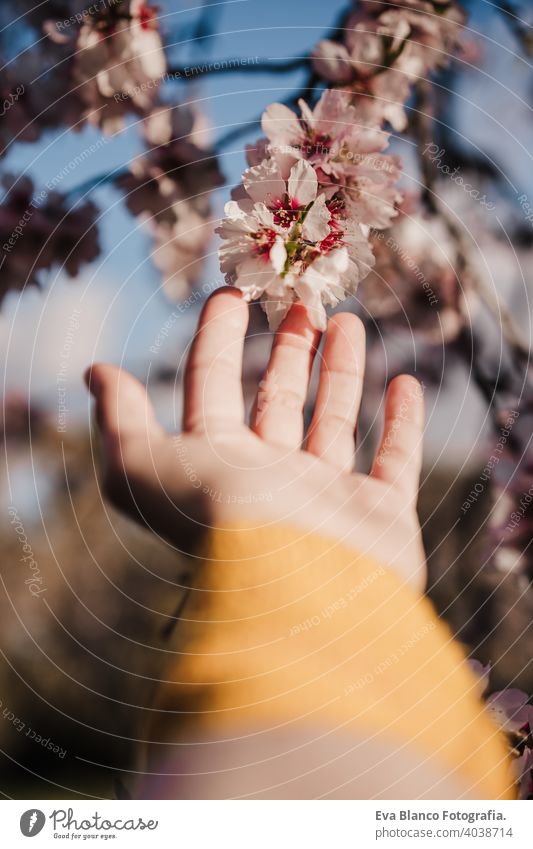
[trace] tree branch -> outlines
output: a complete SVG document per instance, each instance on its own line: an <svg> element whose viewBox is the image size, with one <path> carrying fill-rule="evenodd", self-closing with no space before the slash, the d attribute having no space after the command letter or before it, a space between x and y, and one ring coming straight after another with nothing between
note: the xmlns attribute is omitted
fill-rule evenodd
<svg viewBox="0 0 533 849"><path fill-rule="evenodd" d="M503 19L511 32L522 46L525 53L529 56L533 56L533 27L517 15L511 3L506 0L500 0L495 6L496 10L501 13Z"/></svg>
<svg viewBox="0 0 533 849"><path fill-rule="evenodd" d="M201 64L192 64L188 66L174 66L169 68L167 72L168 77L189 81L198 79L199 77L240 72L245 73L256 73L279 74L288 73L305 67L309 60L309 56L304 56L282 62L273 63L268 61L253 62L248 58L235 58L216 60Z"/></svg>

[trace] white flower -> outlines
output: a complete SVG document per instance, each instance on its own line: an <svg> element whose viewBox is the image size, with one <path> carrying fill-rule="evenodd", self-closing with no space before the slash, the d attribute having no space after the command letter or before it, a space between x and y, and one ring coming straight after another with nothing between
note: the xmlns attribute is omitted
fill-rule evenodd
<svg viewBox="0 0 533 849"><path fill-rule="evenodd" d="M153 235L154 245L152 251L152 257L154 264L162 274L164 292L172 301L176 302L187 296L194 284L198 282L204 269L207 251L213 235L213 225L210 219L199 213L193 206L183 202L180 215L173 223L166 221L151 221L148 226Z"/></svg>
<svg viewBox="0 0 533 849"><path fill-rule="evenodd" d="M143 0L129 0L129 13L119 15L112 6L97 15L85 17L78 33L74 63L74 81L80 88L80 96L86 107L88 120L111 132L121 127L123 113L132 108L144 112L149 111L155 102L158 94L158 82L166 71L166 62L156 17L156 9Z"/></svg>
<svg viewBox="0 0 533 849"><path fill-rule="evenodd" d="M199 278L213 233L210 194L222 181L216 157L208 150L196 146L191 139L207 141L203 116L196 111L183 107L170 109L161 107L148 115L143 123L144 134L148 143L155 146L129 164L129 173L117 179L117 185L126 192L126 203L131 213L140 216L145 226L154 238L153 261L163 274L165 291L172 300L182 297Z"/></svg>
<svg viewBox="0 0 533 849"><path fill-rule="evenodd" d="M316 45L312 55L314 69L323 78L334 84L350 87L366 112L381 121L388 120L396 131L404 131L407 121L403 105L409 95L410 85L435 69L444 66L457 46L463 28L464 14L456 2L441 3L437 11L433 3L422 0L398 0L394 3L362 0L345 26L343 44L324 39Z"/></svg>
<svg viewBox="0 0 533 849"><path fill-rule="evenodd" d="M320 189L329 200L335 197L340 198L347 208L347 215L368 226L380 229L388 227L397 213L397 206L402 199L396 184L401 174L399 158L382 153L388 144L388 136L371 116L351 105L351 95L337 90L326 90L312 111L303 100L299 101L301 118L281 103L271 104L263 115L262 124L268 143L259 142L258 150L275 159L281 176L285 179L296 161L303 158L314 167Z"/></svg>
<svg viewBox="0 0 533 849"><path fill-rule="evenodd" d="M306 160L298 159L284 180L277 159L267 159L245 171L242 185L225 208L226 217L217 231L224 241L219 252L221 267L228 283L239 288L248 300L260 299L272 328L276 328L294 301L300 301L309 308L311 318L319 329L325 328L325 305L335 305L349 292L353 292L360 278L367 273L373 261L367 238L361 227L342 217L343 206L337 202L330 202L324 193L320 192L316 172Z"/></svg>

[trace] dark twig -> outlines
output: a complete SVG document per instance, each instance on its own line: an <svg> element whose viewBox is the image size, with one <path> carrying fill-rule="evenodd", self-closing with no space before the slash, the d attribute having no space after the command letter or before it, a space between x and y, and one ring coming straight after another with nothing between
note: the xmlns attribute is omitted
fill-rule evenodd
<svg viewBox="0 0 533 849"><path fill-rule="evenodd" d="M504 21L511 32L522 46L525 53L529 56L533 55L533 27L518 16L512 4L504 0L499 0L499 3L495 4L495 9L500 12Z"/></svg>
<svg viewBox="0 0 533 849"><path fill-rule="evenodd" d="M253 62L248 59L231 58L211 61L201 64L192 64L188 66L176 66L170 67L167 73L168 77L186 81L197 80L199 77L241 72L242 73L255 73L278 74L288 73L305 67L308 61L308 56L304 56L282 62L274 63L270 61Z"/></svg>

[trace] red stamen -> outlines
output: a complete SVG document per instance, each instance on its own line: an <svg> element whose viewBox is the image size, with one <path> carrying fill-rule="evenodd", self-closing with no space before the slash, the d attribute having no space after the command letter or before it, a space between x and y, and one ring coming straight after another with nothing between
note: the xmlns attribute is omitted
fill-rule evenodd
<svg viewBox="0 0 533 849"><path fill-rule="evenodd" d="M318 247L322 253L328 253L343 244L343 232L339 230L335 232L334 231L330 232L326 238L320 242Z"/></svg>
<svg viewBox="0 0 533 849"><path fill-rule="evenodd" d="M267 261L271 250L275 242L277 234L273 230L266 228L261 228L253 237L255 240L255 253Z"/></svg>
<svg viewBox="0 0 533 849"><path fill-rule="evenodd" d="M282 198L277 198L272 201L271 207L274 212L274 222L278 225L288 229L298 219L301 208L300 204L296 198L290 198L287 194Z"/></svg>
<svg viewBox="0 0 533 849"><path fill-rule="evenodd" d="M157 26L156 21L159 7L152 7L148 4L144 4L139 7L138 13L140 25L142 29L147 30Z"/></svg>

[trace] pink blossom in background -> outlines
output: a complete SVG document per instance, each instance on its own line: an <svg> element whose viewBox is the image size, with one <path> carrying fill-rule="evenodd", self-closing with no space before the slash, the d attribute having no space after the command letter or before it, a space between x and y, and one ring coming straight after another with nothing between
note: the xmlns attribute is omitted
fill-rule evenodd
<svg viewBox="0 0 533 849"><path fill-rule="evenodd" d="M437 13L432 2L401 0L392 6L388 3L364 2L357 4L357 10L349 19L344 29L342 42L323 40L317 44L313 52L313 64L316 72L330 83L349 89L365 111L376 120L388 121L396 131L401 132L406 128L407 118L403 105L409 94L409 88L412 83L447 63L458 44L465 16L458 3L450 2L442 5Z"/></svg>
<svg viewBox="0 0 533 849"><path fill-rule="evenodd" d="M176 300L186 296L191 287L200 277L214 230L211 206L211 191L222 183L222 177L216 159L209 150L196 145L193 140L207 142L203 116L187 107L158 107L146 116L143 128L148 150L129 165L129 173L118 179L117 183L125 193L126 204L133 214L140 217L146 229L153 237L152 259L162 274L164 290L171 299Z"/></svg>

